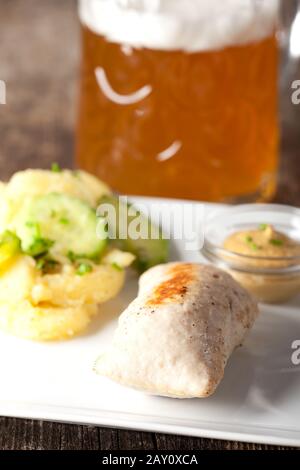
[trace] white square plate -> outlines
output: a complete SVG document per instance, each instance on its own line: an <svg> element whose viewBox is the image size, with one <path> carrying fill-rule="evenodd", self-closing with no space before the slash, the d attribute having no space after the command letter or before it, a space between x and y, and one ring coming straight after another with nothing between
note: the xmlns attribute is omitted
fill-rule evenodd
<svg viewBox="0 0 300 470"><path fill-rule="evenodd" d="M300 367L292 364L292 342L300 338L300 298L289 304L278 306L261 306L261 315L243 347L235 351L226 368L225 377L214 396L205 399L179 400L149 396L120 386L93 374L92 367L95 359L110 340L119 315L136 293L137 279L130 275L122 294L116 299L102 307L99 315L85 334L70 341L41 344L22 340L0 333L0 374L1 378L0 399L0 415L135 429L150 431L282 445L300 446ZM202 262L199 252L185 251L183 243L177 239L172 248L172 259ZM149 204L153 200L146 198L129 198L134 202ZM205 209L209 211L217 206L206 204ZM173 205L176 201L155 199ZM196 207L200 214L203 206L196 203Z"/></svg>

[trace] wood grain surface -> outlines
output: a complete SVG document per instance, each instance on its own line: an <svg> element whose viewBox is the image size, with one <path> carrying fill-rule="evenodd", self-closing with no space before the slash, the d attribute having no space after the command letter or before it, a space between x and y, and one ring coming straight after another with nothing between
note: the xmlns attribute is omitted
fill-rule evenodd
<svg viewBox="0 0 300 470"><path fill-rule="evenodd" d="M7 86L7 104L0 107L0 178L4 179L10 176L16 170L28 167L40 167L49 168L51 162L56 161L65 166L72 165L74 135L74 127L76 116L76 96L80 46L80 42L75 0L0 0L0 79L5 81ZM148 433L55 423L7 418L0 418L0 449L100 449L104 450L149 449L165 450L222 449L230 450L276 448L259 445ZM283 91L281 100L283 137L282 142L282 158L278 192L275 199L277 202L300 205L300 131L299 126L300 106L291 106L291 92L289 81L293 75L300 77L300 69L296 63L282 87Z"/></svg>

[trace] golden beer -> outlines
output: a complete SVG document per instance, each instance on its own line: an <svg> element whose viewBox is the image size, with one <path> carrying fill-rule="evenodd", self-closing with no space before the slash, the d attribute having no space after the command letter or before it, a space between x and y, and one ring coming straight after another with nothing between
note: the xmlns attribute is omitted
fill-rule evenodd
<svg viewBox="0 0 300 470"><path fill-rule="evenodd" d="M275 23L268 24L268 35L259 34L256 39L214 48L187 51L180 49L141 46L112 39L89 27L88 23L82 22L82 39L83 43L79 115L77 133L77 162L79 166L96 174L110 184L112 188L123 193L214 201L239 201L268 200L274 194L278 161L278 136L277 85L278 51L275 35ZM173 0L178 3L184 0Z"/></svg>

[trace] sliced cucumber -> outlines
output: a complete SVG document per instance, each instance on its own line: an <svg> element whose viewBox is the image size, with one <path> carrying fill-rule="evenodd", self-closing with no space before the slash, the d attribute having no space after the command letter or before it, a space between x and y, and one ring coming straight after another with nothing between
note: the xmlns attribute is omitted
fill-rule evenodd
<svg viewBox="0 0 300 470"><path fill-rule="evenodd" d="M118 197L111 195L101 197L99 208L103 204L108 204L114 207L116 214L116 225L113 227L108 227L108 232L116 234L116 240L111 240L116 246L124 251L128 251L136 256L136 260L134 263L135 268L140 272L143 272L153 266L167 262L169 251L169 241L163 238L162 232L161 228L154 224L145 216L141 214L138 214L139 219L147 229L148 234L155 233L159 236L155 238L142 238L141 236L131 237L127 230L129 225L133 222L136 216L129 215L129 210L132 205L121 202ZM124 227L120 227L119 222L124 220L127 225L124 232ZM126 239L122 239L123 237L122 232L128 235ZM106 214L100 214L104 216Z"/></svg>
<svg viewBox="0 0 300 470"><path fill-rule="evenodd" d="M0 268L20 251L20 241L18 237L13 233L9 231L5 231L0 237Z"/></svg>
<svg viewBox="0 0 300 470"><path fill-rule="evenodd" d="M99 237L99 224L97 225L98 220L95 212L91 207L79 199L60 193L52 193L47 195L35 196L26 202L16 219L16 231L21 241L23 251L32 256L37 256L42 255L50 251L53 255L58 254L67 256L70 252L75 257L80 257L92 259L97 259L101 254L107 243L105 231L103 226L102 238ZM96 232L98 228L98 237Z"/></svg>

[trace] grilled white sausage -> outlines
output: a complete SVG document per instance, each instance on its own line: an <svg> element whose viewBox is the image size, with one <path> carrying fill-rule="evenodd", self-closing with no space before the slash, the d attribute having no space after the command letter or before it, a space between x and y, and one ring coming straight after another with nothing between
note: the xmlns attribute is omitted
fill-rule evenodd
<svg viewBox="0 0 300 470"><path fill-rule="evenodd" d="M107 352L98 359L95 366L96 372L109 377L119 383L153 394L180 398L207 397L213 393L223 377L225 366L234 348L241 344L247 332L252 326L258 314L258 307L250 295L227 273L208 265L180 263L170 263L152 268L141 277L138 297L134 300L122 314L111 346Z"/></svg>

